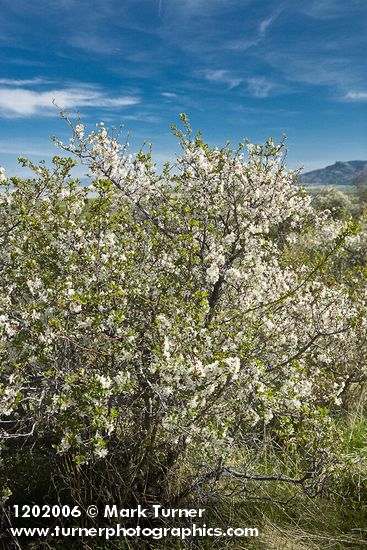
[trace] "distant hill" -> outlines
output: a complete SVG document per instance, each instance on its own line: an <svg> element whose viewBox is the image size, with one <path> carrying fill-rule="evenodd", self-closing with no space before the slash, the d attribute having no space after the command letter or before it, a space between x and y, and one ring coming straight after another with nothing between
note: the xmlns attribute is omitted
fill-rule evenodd
<svg viewBox="0 0 367 550"><path fill-rule="evenodd" d="M367 169L367 160L354 160L344 162L338 161L333 164L322 169L315 170L301 174L299 178L302 184L321 184L344 185L354 185L353 181L359 173Z"/></svg>
<svg viewBox="0 0 367 550"><path fill-rule="evenodd" d="M352 183L354 185L359 188L366 187L367 187L367 168L364 169L364 170L360 172L353 178Z"/></svg>

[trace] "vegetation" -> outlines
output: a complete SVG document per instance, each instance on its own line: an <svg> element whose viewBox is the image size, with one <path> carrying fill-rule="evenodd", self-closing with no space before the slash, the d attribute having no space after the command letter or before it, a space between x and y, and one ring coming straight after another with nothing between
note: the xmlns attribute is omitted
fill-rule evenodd
<svg viewBox="0 0 367 550"><path fill-rule="evenodd" d="M166 164L160 173L153 164L150 150L129 154L127 143L101 125L87 136L83 124L70 124L73 134L68 145L54 140L70 157L54 157L52 169L20 159L35 175L30 179L8 178L1 171L0 296L0 373L3 503L76 503L84 510L91 504L115 503L124 508L159 504L169 507L206 507L206 523L258 527L263 536L256 540L228 539L180 542L177 548L319 548L327 537L331 549L363 545L366 465L365 389L367 344L366 289L367 218L361 205L357 210L348 198L334 191L313 199L297 186L297 173L286 170L283 160L284 144L240 145L237 149L208 147L200 133L193 135L187 119L183 114L184 130L173 128L183 150L175 165ZM92 182L85 188L71 177L75 159L87 166ZM50 547L72 548L72 540L57 546L52 538L42 542ZM109 546L132 548L136 542L127 540ZM91 548L91 539L77 542L75 547ZM159 540L154 547L167 547Z"/></svg>

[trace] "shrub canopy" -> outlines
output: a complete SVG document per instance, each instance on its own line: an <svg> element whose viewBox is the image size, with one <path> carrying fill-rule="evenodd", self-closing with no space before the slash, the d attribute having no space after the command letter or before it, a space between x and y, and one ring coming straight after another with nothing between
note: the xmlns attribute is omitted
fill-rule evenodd
<svg viewBox="0 0 367 550"><path fill-rule="evenodd" d="M21 159L21 163L35 172L30 179L2 178L0 253L0 292L1 427L5 451L12 445L44 445L58 456L69 455L78 464L116 464L128 491L156 497L167 493L170 477L189 459L190 466L173 492L175 499L199 487L202 480L225 474L245 478L257 477L250 464L270 439L300 458L292 479L317 488L340 463L338 437L329 413L337 406L350 373L350 367L357 344L355 336L361 313L344 282L327 276L322 268L344 241L348 231L342 224L330 234L314 261L291 261L292 250L316 228L327 227L327 221L310 206L310 199L297 185L297 174L284 168L283 144L240 145L238 149L209 147L199 134L194 137L184 116L185 131L174 129L183 150L175 163L157 171L149 151L129 155L128 146L101 124L87 136L83 124L73 126L70 144L56 143L88 167L91 183L84 187L70 174L75 162L72 158L54 157L52 169Z"/></svg>

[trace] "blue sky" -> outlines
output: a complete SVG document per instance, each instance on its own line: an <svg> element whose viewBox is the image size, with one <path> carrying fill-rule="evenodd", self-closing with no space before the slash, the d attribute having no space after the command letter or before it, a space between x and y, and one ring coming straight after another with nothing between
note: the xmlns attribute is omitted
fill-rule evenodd
<svg viewBox="0 0 367 550"><path fill-rule="evenodd" d="M365 0L157 0L31 0L2 0L0 26L1 63L0 76L0 162L10 174L21 173L16 164L17 155L26 155L34 160L47 159L56 152L48 137L53 134L65 140L69 132L51 102L54 97L60 106L73 113L79 112L84 123L93 127L96 122L103 121L108 125L123 123L132 133L131 146L140 146L144 140L152 141L158 162L174 158L177 145L169 130L170 123L176 123L181 112L188 114L195 129L200 128L210 143L221 145L228 139L236 143L245 137L257 143L272 136L278 141L285 132L288 137L288 165L293 168L303 165L309 170L340 160L367 159L367 5Z"/></svg>

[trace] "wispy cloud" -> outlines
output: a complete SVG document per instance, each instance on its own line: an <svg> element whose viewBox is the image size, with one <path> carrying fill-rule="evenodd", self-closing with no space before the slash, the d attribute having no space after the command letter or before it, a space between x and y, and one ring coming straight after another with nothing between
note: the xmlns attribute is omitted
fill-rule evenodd
<svg viewBox="0 0 367 550"><path fill-rule="evenodd" d="M273 83L264 77L252 77L248 79L248 90L250 94L254 97L259 98L264 98L268 97L275 87Z"/></svg>
<svg viewBox="0 0 367 550"><path fill-rule="evenodd" d="M10 144L9 141L10 140L0 139L0 155L13 155L17 156L22 155L31 155L40 157L52 157L55 153L54 148L55 150L54 144L50 143L39 142L35 140L30 144L28 140L22 139L11 140Z"/></svg>
<svg viewBox="0 0 367 550"><path fill-rule="evenodd" d="M273 68L285 77L286 81L309 85L313 87L322 86L330 90L334 99L338 100L342 97L346 96L351 88L359 88L364 87L365 76L358 63L358 59L349 58L341 52L325 51L322 47L308 43L300 40L293 50L287 51L286 49L268 52L264 52L264 58Z"/></svg>
<svg viewBox="0 0 367 550"><path fill-rule="evenodd" d="M226 48L231 50L244 51L250 48L258 45L266 36L269 28L275 20L279 17L282 12L282 8L278 8L269 16L264 18L259 22L257 26L257 30L253 38L249 39L247 38L243 39L231 40L226 44Z"/></svg>
<svg viewBox="0 0 367 550"><path fill-rule="evenodd" d="M163 0L158 0L158 15L160 18L162 14L163 4Z"/></svg>
<svg viewBox="0 0 367 550"><path fill-rule="evenodd" d="M77 48L89 53L101 55L113 55L121 52L121 48L117 46L119 42L115 40L110 36L105 37L105 34L99 36L95 31L91 32L79 32L68 39L68 43L74 48Z"/></svg>
<svg viewBox="0 0 367 550"><path fill-rule="evenodd" d="M5 86L35 86L43 84L48 84L52 82L51 80L46 79L42 78L24 79L16 79L4 78L0 78L0 85Z"/></svg>
<svg viewBox="0 0 367 550"><path fill-rule="evenodd" d="M264 37L268 29L273 22L279 17L282 12L281 8L276 9L271 15L263 19L260 23L258 28L259 36L260 38Z"/></svg>
<svg viewBox="0 0 367 550"><path fill-rule="evenodd" d="M298 10L315 19L326 20L336 19L365 9L365 0L350 0L346 2L343 0L310 0L307 2L296 2L296 6Z"/></svg>
<svg viewBox="0 0 367 550"><path fill-rule="evenodd" d="M204 71L204 76L209 82L213 82L227 85L230 90L238 86L242 83L243 79L235 77L227 70L219 69L221 70L208 70L210 69Z"/></svg>
<svg viewBox="0 0 367 550"><path fill-rule="evenodd" d="M53 103L54 101L60 107L64 109L79 109L83 107L118 108L130 106L140 103L140 98L133 96L119 96L111 97L98 88L90 85L80 85L80 86L44 91L37 91L19 87L0 87L0 116L9 118L39 116L49 116L57 113Z"/></svg>
<svg viewBox="0 0 367 550"><path fill-rule="evenodd" d="M162 96L169 99L174 99L178 97L178 94L171 92L162 92L161 95Z"/></svg>
<svg viewBox="0 0 367 550"><path fill-rule="evenodd" d="M180 11L184 15L188 17L196 16L201 15L206 16L210 16L214 13L222 12L225 10L237 5L241 3L243 5L249 2L246 0L210 0L210 2L207 0L181 0L180 2L175 3L171 2L167 3L171 6L173 3L174 9Z"/></svg>
<svg viewBox="0 0 367 550"><path fill-rule="evenodd" d="M138 112L132 115L124 115L123 118L124 121L131 121L142 122L145 124L147 123L152 124L156 124L160 122L161 122L161 118L159 116L152 114L148 112ZM115 122L113 118L113 122ZM103 118L106 119L106 117Z"/></svg>
<svg viewBox="0 0 367 550"><path fill-rule="evenodd" d="M344 99L352 101L361 102L366 102L367 100L367 92L365 91L350 91L345 94Z"/></svg>

